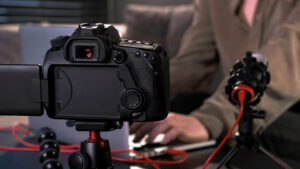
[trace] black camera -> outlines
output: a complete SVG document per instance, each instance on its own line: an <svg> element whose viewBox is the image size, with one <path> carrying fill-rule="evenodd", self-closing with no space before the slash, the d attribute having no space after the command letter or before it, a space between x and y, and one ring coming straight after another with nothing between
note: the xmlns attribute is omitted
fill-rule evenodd
<svg viewBox="0 0 300 169"><path fill-rule="evenodd" d="M164 50L156 44L138 41L122 39L120 38L117 30L112 26L107 27L100 23L92 24L85 23L80 25L71 36L62 36L51 40L52 48L46 53L43 66L37 65L0 65L0 115L41 115L45 107L48 116L52 118L61 119L91 121L154 121L164 119L167 115L169 107L169 61Z"/></svg>

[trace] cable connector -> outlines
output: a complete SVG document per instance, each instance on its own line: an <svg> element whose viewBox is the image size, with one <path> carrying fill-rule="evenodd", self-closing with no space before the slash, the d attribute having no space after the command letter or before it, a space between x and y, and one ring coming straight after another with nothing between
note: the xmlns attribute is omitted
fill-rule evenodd
<svg viewBox="0 0 300 169"><path fill-rule="evenodd" d="M239 90L238 95L239 104L242 105L240 104L244 103L246 95L246 92L243 90Z"/></svg>

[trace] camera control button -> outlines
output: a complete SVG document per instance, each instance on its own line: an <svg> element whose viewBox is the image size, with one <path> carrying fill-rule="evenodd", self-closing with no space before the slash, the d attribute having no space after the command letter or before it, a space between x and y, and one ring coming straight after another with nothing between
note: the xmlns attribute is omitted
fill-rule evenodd
<svg viewBox="0 0 300 169"><path fill-rule="evenodd" d="M140 56L140 52L138 51L134 54L136 54L136 56Z"/></svg>
<svg viewBox="0 0 300 169"><path fill-rule="evenodd" d="M123 104L129 109L133 109L133 110L137 109L141 106L143 102L143 98L141 93L138 91L134 89L130 89L125 91L122 97Z"/></svg>
<svg viewBox="0 0 300 169"><path fill-rule="evenodd" d="M148 57L148 53L143 53L143 55L146 59Z"/></svg>
<svg viewBox="0 0 300 169"><path fill-rule="evenodd" d="M156 61L157 59L157 57L156 56L152 56L151 59L152 61Z"/></svg>
<svg viewBox="0 0 300 169"><path fill-rule="evenodd" d="M120 64L124 62L126 58L125 57L125 56L122 52L118 51L113 51L113 61L118 64Z"/></svg>
<svg viewBox="0 0 300 169"><path fill-rule="evenodd" d="M131 113L133 114L131 115L133 119L136 119L142 115L142 112L133 112L135 113Z"/></svg>

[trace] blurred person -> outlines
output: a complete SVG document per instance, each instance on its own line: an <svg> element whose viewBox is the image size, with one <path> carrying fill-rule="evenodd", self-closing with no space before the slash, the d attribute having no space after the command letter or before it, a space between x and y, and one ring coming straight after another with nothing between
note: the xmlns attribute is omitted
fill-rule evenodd
<svg viewBox="0 0 300 169"><path fill-rule="evenodd" d="M212 91L213 93L200 107L194 110L188 115L179 114L171 111L166 119L158 122L137 123L133 123L130 130L136 135L134 141L138 142L148 133L147 142L151 143L160 133L164 133L165 136L161 143L166 144L174 140L178 140L184 142L191 142L206 141L210 139L217 139L225 135L233 124L236 119L238 108L230 103L224 89L227 81L226 77L236 60L244 57L246 51L251 51L255 53L259 53L267 57L269 61L269 70L271 74L271 81L260 103L254 108L265 110L267 113L265 120L254 120L255 132L261 127L267 127L299 100L300 94L300 1L293 0L195 0L194 4L195 8L193 21L190 27L186 32L181 43L181 47L178 54L170 61L171 95L173 97L180 93L194 93ZM295 117L290 120L297 120Z"/></svg>

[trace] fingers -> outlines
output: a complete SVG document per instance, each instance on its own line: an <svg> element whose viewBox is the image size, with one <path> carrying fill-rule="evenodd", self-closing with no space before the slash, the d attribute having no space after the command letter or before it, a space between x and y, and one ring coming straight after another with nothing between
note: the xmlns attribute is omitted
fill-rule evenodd
<svg viewBox="0 0 300 169"><path fill-rule="evenodd" d="M166 132L165 135L164 139L161 141L161 144L167 144L174 140L178 137L179 133L180 132L176 129L178 128L172 128Z"/></svg>
<svg viewBox="0 0 300 169"><path fill-rule="evenodd" d="M149 143L153 142L158 135L166 132L171 134L170 136L164 137L165 143L166 144L175 139L178 134L178 132L176 132L176 134L174 129L172 130L171 128L175 127L176 129L176 125L174 126L173 122L175 119L175 124L177 124L181 122L176 122L175 118L174 120L175 115L173 113L169 113L169 114L166 120L155 122L137 123L137 122L132 124L130 128L130 133L135 135L133 142L138 142L142 139L143 139L146 134L148 134L148 138L147 138L146 142Z"/></svg>
<svg viewBox="0 0 300 169"><path fill-rule="evenodd" d="M136 133L143 124L143 122L137 122L133 123L130 127L130 134L132 134Z"/></svg>
<svg viewBox="0 0 300 169"><path fill-rule="evenodd" d="M160 134L166 132L171 126L166 122L162 123L158 123L150 132L146 141L148 143L149 143L153 142L156 137Z"/></svg>
<svg viewBox="0 0 300 169"><path fill-rule="evenodd" d="M140 126L137 131L136 131L134 140L132 141L136 142L139 142L144 136L150 132L155 125L155 122L147 122L149 123L144 123L141 125Z"/></svg>
<svg viewBox="0 0 300 169"><path fill-rule="evenodd" d="M141 140L145 135L149 133L148 137L146 141L149 143L154 141L153 140L160 134L165 132L165 136L161 142L163 144L167 144L176 139L180 141L187 142L191 142L204 141L209 139L209 134L207 130L203 124L197 119L195 117L183 115L179 115L174 113L170 113L166 119L161 121L155 122L138 123L134 123L131 127L131 133L135 133L136 135L134 141L135 142L137 142Z"/></svg>

